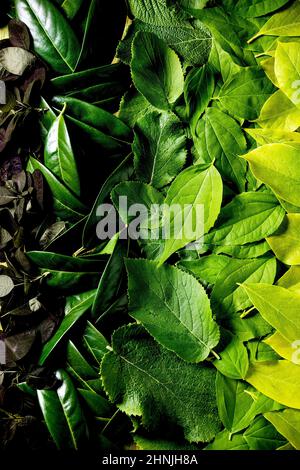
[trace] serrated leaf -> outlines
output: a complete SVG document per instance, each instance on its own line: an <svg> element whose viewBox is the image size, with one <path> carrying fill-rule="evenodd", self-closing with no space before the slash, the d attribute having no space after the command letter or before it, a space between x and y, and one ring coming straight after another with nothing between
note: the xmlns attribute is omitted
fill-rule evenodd
<svg viewBox="0 0 300 470"><path fill-rule="evenodd" d="M135 170L139 180L149 183L158 189L170 183L173 178L181 171L186 159L186 139L182 124L176 116L165 112L160 114L154 111L148 114L137 122L134 130L135 136L133 144L134 162Z"/></svg>
<svg viewBox="0 0 300 470"><path fill-rule="evenodd" d="M209 354L212 348L216 346L219 340L219 333L217 325L213 320L208 298L202 286L190 275L180 270L170 266L157 267L153 261L127 259L125 263L128 274L129 311L131 316L143 324L149 333L162 345L175 352L183 359L190 362L199 362L204 360Z"/></svg>
<svg viewBox="0 0 300 470"><path fill-rule="evenodd" d="M190 442L206 442L212 439L220 429L220 424L217 413L214 382L215 378L215 371L206 365L188 364L156 343L145 331L141 326L134 325L121 328L114 333L112 342L113 352L109 352L103 359L101 373L105 389L111 401L115 403L123 411L132 416L141 416L144 426L148 429L154 431L159 428L162 419L174 428L179 426L182 430L186 439Z"/></svg>

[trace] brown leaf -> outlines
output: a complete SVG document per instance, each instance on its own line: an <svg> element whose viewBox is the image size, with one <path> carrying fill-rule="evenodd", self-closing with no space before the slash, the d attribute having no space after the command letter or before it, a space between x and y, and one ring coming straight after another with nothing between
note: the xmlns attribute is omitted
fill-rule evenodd
<svg viewBox="0 0 300 470"><path fill-rule="evenodd" d="M0 50L0 68L5 72L18 76L22 76L26 69L31 65L32 65L36 58L33 54L26 50L19 47L8 47Z"/></svg>
<svg viewBox="0 0 300 470"><path fill-rule="evenodd" d="M36 332L34 328L33 330L29 330L22 333L5 338L4 340L6 348L7 362L13 362L18 361L25 357L31 349L36 337Z"/></svg>
<svg viewBox="0 0 300 470"><path fill-rule="evenodd" d="M30 47L30 39L29 32L25 24L18 20L14 20L14 19L9 22L8 26L9 34L9 39L12 45L13 46L22 48L28 50Z"/></svg>

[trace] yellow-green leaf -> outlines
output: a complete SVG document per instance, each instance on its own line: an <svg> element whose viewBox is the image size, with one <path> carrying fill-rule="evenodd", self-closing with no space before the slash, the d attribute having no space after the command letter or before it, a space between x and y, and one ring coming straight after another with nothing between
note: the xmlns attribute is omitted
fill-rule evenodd
<svg viewBox="0 0 300 470"><path fill-rule="evenodd" d="M267 420L272 423L279 433L285 437L297 450L300 450L300 411L293 409L284 409L286 410L265 413L264 415Z"/></svg>
<svg viewBox="0 0 300 470"><path fill-rule="evenodd" d="M291 290L300 295L300 266L293 266L278 280L277 285L278 285L287 289Z"/></svg>
<svg viewBox="0 0 300 470"><path fill-rule="evenodd" d="M273 335L264 340L265 343L272 347L273 350L283 358L291 362L299 364L298 360L297 360L299 355L297 351L297 341L292 343L283 337L279 332L275 332ZM296 346L296 347L296 348L292 346Z"/></svg>
<svg viewBox="0 0 300 470"><path fill-rule="evenodd" d="M300 386L300 366L285 360L278 360L280 361L261 362L257 362L251 365L246 380L259 391L270 398L289 407L293 408L300 409L300 396L299 392Z"/></svg>
<svg viewBox="0 0 300 470"><path fill-rule="evenodd" d="M276 50L275 59L275 72L278 82L279 87L296 106L300 107L300 43L296 42L283 43L279 42Z"/></svg>
<svg viewBox="0 0 300 470"><path fill-rule="evenodd" d="M278 259L284 263L288 265L300 265L300 214L287 214L283 223L275 234L267 238L268 243Z"/></svg>
<svg viewBox="0 0 300 470"><path fill-rule="evenodd" d="M247 128L243 130L245 130L252 138L256 140L257 144L262 145L276 143L281 143L296 142L300 143L300 133L296 132L287 131L282 129L264 128L261 129L257 128Z"/></svg>
<svg viewBox="0 0 300 470"><path fill-rule="evenodd" d="M263 106L257 123L261 126L265 128L269 128L280 129L288 131L295 131L300 125L300 109L294 105L284 93L280 90L278 90L265 102Z"/></svg>

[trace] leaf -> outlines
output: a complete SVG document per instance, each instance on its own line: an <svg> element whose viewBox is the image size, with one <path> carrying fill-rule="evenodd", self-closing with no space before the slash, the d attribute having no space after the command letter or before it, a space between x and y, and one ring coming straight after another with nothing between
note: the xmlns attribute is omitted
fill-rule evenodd
<svg viewBox="0 0 300 470"><path fill-rule="evenodd" d="M76 163L69 135L62 112L55 120L50 128L46 139L44 151L44 165L67 186L75 195L80 196L80 187L78 171L77 172Z"/></svg>
<svg viewBox="0 0 300 470"><path fill-rule="evenodd" d="M55 72L66 73L74 72L77 60L80 50L80 46L75 34L67 21L55 6L48 0L18 0L16 3L16 12L19 19L27 25L33 38L35 52L52 67Z"/></svg>
<svg viewBox="0 0 300 470"><path fill-rule="evenodd" d="M159 39L153 34L139 32L135 37L133 44L132 52L131 69L133 81L136 87L146 98L155 107L162 110L169 110L171 105L176 101L183 92L184 82L183 74L180 62L175 52L166 46L163 41Z"/></svg>
<svg viewBox="0 0 300 470"><path fill-rule="evenodd" d="M296 293L300 294L300 267L298 266L293 266L277 281L277 285L295 292Z"/></svg>
<svg viewBox="0 0 300 470"><path fill-rule="evenodd" d="M250 4L248 0L238 0L235 6L235 11L240 15L244 17L257 17L266 15L275 11L287 4L289 0L252 0Z"/></svg>
<svg viewBox="0 0 300 470"><path fill-rule="evenodd" d="M220 359L213 362L217 370L227 377L234 379L245 379L249 366L249 361L248 357L247 350L243 343L236 338L232 337L231 341L226 347L220 354Z"/></svg>
<svg viewBox="0 0 300 470"><path fill-rule="evenodd" d="M76 15L84 2L84 0L63 0L62 4L62 8L65 12L68 18L72 20Z"/></svg>
<svg viewBox="0 0 300 470"><path fill-rule="evenodd" d="M214 382L215 378L215 371L205 365L188 364L152 340L141 326L132 325L118 329L113 336L113 352L107 353L102 362L101 373L105 389L111 401L129 415L141 416L144 426L151 431L160 429L161 421L172 426L180 427L183 431L185 439L191 442L206 442L212 439L221 427L217 414Z"/></svg>
<svg viewBox="0 0 300 470"><path fill-rule="evenodd" d="M259 258L246 260L231 259L218 276L211 294L211 303L213 311L219 319L228 317L231 313L243 310L252 305L251 302L243 288L237 284L242 283L244 285L255 282L273 283L276 275L276 270L277 266L275 258Z"/></svg>
<svg viewBox="0 0 300 470"><path fill-rule="evenodd" d="M279 36L299 36L300 14L300 4L298 0L296 0L290 7L272 16L264 25L260 30L249 42L253 40L262 35Z"/></svg>
<svg viewBox="0 0 300 470"><path fill-rule="evenodd" d="M50 188L52 194L53 202L53 208L56 215L61 218L73 222L79 221L86 213L86 208L64 185L56 178L54 174L43 165L39 161L32 157L30 157L29 162L30 167L34 170L40 170L47 182Z"/></svg>
<svg viewBox="0 0 300 470"><path fill-rule="evenodd" d="M120 119L106 111L98 107L74 98L67 96L56 96L53 100L54 103L61 107L65 104L67 105L67 111L65 115L67 119L81 131L85 135L94 142L106 150L114 153L124 151L128 146L131 140L131 131Z"/></svg>
<svg viewBox="0 0 300 470"><path fill-rule="evenodd" d="M300 407L300 402L298 393L300 382L300 366L285 360L278 360L280 361L264 362L258 362L251 365L246 379L249 383L266 396L288 407L299 409Z"/></svg>
<svg viewBox="0 0 300 470"><path fill-rule="evenodd" d="M256 418L256 419L244 433L243 435L248 445L250 450L275 450L280 446L286 443L285 439L278 433L271 423L268 422L263 416Z"/></svg>
<svg viewBox="0 0 300 470"><path fill-rule="evenodd" d="M98 374L96 370L92 367L78 350L74 344L70 339L67 345L66 357L68 371L72 376L75 372L75 379L78 376L86 380L90 379L94 379L98 378Z"/></svg>
<svg viewBox="0 0 300 470"><path fill-rule="evenodd" d="M134 154L134 164L136 173L139 180L149 183L158 189L170 183L183 167L186 159L186 137L182 125L176 116L165 112L161 114L155 111L147 114L142 118L138 120L134 130L135 136L132 149Z"/></svg>
<svg viewBox="0 0 300 470"><path fill-rule="evenodd" d="M151 32L164 41L181 56L189 65L202 65L207 62L211 47L212 39L209 30L201 22L195 21L187 21L185 14L168 8L167 0L130 0L129 5L132 13L135 18L132 26L126 38L120 44L118 50L118 54L121 59L130 62L130 51L132 38L137 31Z"/></svg>
<svg viewBox="0 0 300 470"><path fill-rule="evenodd" d="M275 54L275 72L278 82L278 86L296 106L300 107L300 44L296 42L283 43L279 42Z"/></svg>
<svg viewBox="0 0 300 470"><path fill-rule="evenodd" d="M300 135L298 132L284 131L286 130L267 128L260 129L244 129L251 137L255 139L258 145L262 145L275 143L279 143L296 142L300 143Z"/></svg>
<svg viewBox="0 0 300 470"><path fill-rule="evenodd" d="M184 96L186 105L186 109L192 133L195 133L195 131L198 121L208 106L213 96L215 85L215 81L213 72L210 66L206 64L202 67L192 69L188 74L185 80L184 87Z"/></svg>
<svg viewBox="0 0 300 470"><path fill-rule="evenodd" d="M265 339L264 342L272 348L278 355L287 360L296 364L300 364L299 357L298 340L292 343L284 337L278 332L276 331L273 335Z"/></svg>
<svg viewBox="0 0 300 470"><path fill-rule="evenodd" d="M231 117L216 108L209 108L197 126L197 137L194 138L195 147L199 158L198 162L205 162L214 161L217 168L225 180L232 181L240 191L245 191L245 178L247 166L239 157L247 148L246 140L238 123Z"/></svg>
<svg viewBox="0 0 300 470"><path fill-rule="evenodd" d="M78 450L86 442L88 435L87 427L77 395L76 390L69 376L64 370L61 369L56 372L56 378L62 382L57 391L49 390L38 390L37 393L40 406L49 431L56 445L60 449L74 449Z"/></svg>
<svg viewBox="0 0 300 470"><path fill-rule="evenodd" d="M269 285L261 283L259 284L249 284L242 286L253 303L264 319L269 323L283 336L292 343L300 338L300 325L299 321L300 315L300 296L297 294L289 290L282 287Z"/></svg>
<svg viewBox="0 0 300 470"><path fill-rule="evenodd" d="M50 252L42 251L32 251L27 253L28 258L38 267L47 271L59 271L75 273L76 272L98 272L102 269L105 264L102 260L93 260L80 257L62 255Z"/></svg>
<svg viewBox="0 0 300 470"><path fill-rule="evenodd" d="M143 117L149 112L156 110L146 99L146 98L133 87L131 87L124 95L121 100L120 105L119 114L119 118L130 127L134 127L137 121Z"/></svg>
<svg viewBox="0 0 300 470"><path fill-rule="evenodd" d="M220 254L221 253L240 259L247 259L259 257L264 255L270 251L270 247L266 241L261 241L263 242L250 243L243 245L227 245L222 246L214 245L203 245L208 247L214 253Z"/></svg>
<svg viewBox="0 0 300 470"><path fill-rule="evenodd" d="M242 434L236 434L232 436L227 430L222 431L215 437L214 441L204 448L204 450L220 450L225 451L232 450L249 450L249 447Z"/></svg>
<svg viewBox="0 0 300 470"><path fill-rule="evenodd" d="M7 72L15 75L22 76L27 68L32 65L35 60L35 56L31 53L20 47L9 47L0 49L0 70L1 74Z"/></svg>
<svg viewBox="0 0 300 470"><path fill-rule="evenodd" d="M110 417L112 414L112 408L109 402L104 398L100 395L96 393L89 390L82 389L78 388L80 389L77 389L79 393L86 403L93 415L97 417Z"/></svg>
<svg viewBox="0 0 300 470"><path fill-rule="evenodd" d="M262 107L268 98L270 97L274 90L273 84L267 79L264 72L258 67L246 67L239 72L232 76L230 80L224 84L219 93L218 97L222 105L234 116L248 120L255 120L259 115Z"/></svg>
<svg viewBox="0 0 300 470"><path fill-rule="evenodd" d="M213 165L195 165L188 168L179 174L173 182L168 190L166 198L164 202L169 209L163 219L162 223L165 228L170 230L170 237L168 237L168 232L164 243L164 249L158 260L161 265L166 260L175 252L189 243L199 239L213 226L219 214L220 210L223 190L221 177ZM204 218L200 221L199 213L203 208ZM195 230L190 230L194 225L196 220L196 225Z"/></svg>
<svg viewBox="0 0 300 470"><path fill-rule="evenodd" d="M162 266L158 268L153 262L141 259L137 260L127 259L125 262L128 275L129 312L131 316L141 323L158 342L175 353L184 360L191 362L199 362L205 360L212 348L216 346L219 340L219 333L217 325L213 320L208 297L200 284L190 275L170 266Z"/></svg>
<svg viewBox="0 0 300 470"><path fill-rule="evenodd" d="M39 364L43 365L49 356L64 337L73 326L81 317L91 306L93 302L95 295L96 291L94 290L75 296L71 297L67 300L66 309L65 311L66 315L63 320L53 337L45 344L42 350L39 360Z"/></svg>
<svg viewBox="0 0 300 470"><path fill-rule="evenodd" d="M279 204L277 200L272 194L266 193L261 193L250 192L244 193L237 196L227 205L222 209L215 227L204 239L205 243L215 246L242 245L259 241L275 232L282 222L285 215L285 212Z"/></svg>
<svg viewBox="0 0 300 470"><path fill-rule="evenodd" d="M295 131L300 125L300 111L286 96L281 90L278 90L266 101L261 110L259 118L257 122L260 126L273 129L281 129L285 131Z"/></svg>
<svg viewBox="0 0 300 470"><path fill-rule="evenodd" d="M278 410L282 408L282 406L254 389L254 388L242 381L233 380L223 376L221 373L217 373L216 384L217 401L218 405L219 415L226 429L231 433L235 433L247 428L253 421L256 416L269 411Z"/></svg>
<svg viewBox="0 0 300 470"><path fill-rule="evenodd" d="M267 241L277 258L282 262L289 265L299 265L300 263L300 214L287 214L283 223L280 227L278 231L272 236L267 238Z"/></svg>
<svg viewBox="0 0 300 470"><path fill-rule="evenodd" d="M300 449L300 410L286 409L282 411L271 412L265 413L264 416L277 430L283 436L298 450Z"/></svg>
<svg viewBox="0 0 300 470"><path fill-rule="evenodd" d="M220 255L215 255L213 254L196 260L183 260L179 262L178 266L192 273L201 283L206 284L213 284L217 281L218 276L225 268L230 261L228 257Z"/></svg>
<svg viewBox="0 0 300 470"><path fill-rule="evenodd" d="M89 351L98 363L100 364L107 350L108 343L104 336L97 329L93 324L87 321L87 325L83 335L83 343L88 351Z"/></svg>
<svg viewBox="0 0 300 470"><path fill-rule="evenodd" d="M90 32L91 26L93 22L93 18L95 17L95 11L97 4L97 0L91 0L89 6L87 15L84 26L84 33L81 47L79 56L77 60L76 66L76 70L85 56L86 55L86 51L88 48L88 43Z"/></svg>
<svg viewBox="0 0 300 470"><path fill-rule="evenodd" d="M289 203L300 207L300 172L298 163L300 144L294 143L268 144L252 151L243 157L250 163L251 170L256 178L269 186L275 193L275 194Z"/></svg>
<svg viewBox="0 0 300 470"><path fill-rule="evenodd" d="M224 83L228 81L233 75L241 70L241 66L239 64L239 60L232 55L227 52L221 46L217 41L213 41L211 53L209 58L209 62L214 69L220 72Z"/></svg>
<svg viewBox="0 0 300 470"><path fill-rule="evenodd" d="M178 442L170 441L159 439L150 439L138 434L134 434L133 437L134 441L138 448L138 450L145 450L168 451L181 451L185 450L189 451L194 450L198 450L196 445L189 444L185 442Z"/></svg>
<svg viewBox="0 0 300 470"><path fill-rule="evenodd" d="M11 292L14 288L14 283L10 276L4 275L0 275L0 298L4 297L10 294Z"/></svg>

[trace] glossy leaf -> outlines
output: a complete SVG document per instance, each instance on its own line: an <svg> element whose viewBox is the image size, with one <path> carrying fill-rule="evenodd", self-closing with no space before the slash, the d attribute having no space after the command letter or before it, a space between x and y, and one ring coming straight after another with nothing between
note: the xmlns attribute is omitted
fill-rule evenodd
<svg viewBox="0 0 300 470"><path fill-rule="evenodd" d="M93 324L88 321L86 328L83 335L83 343L86 348L92 355L99 364L100 364L107 350L108 343L104 336L97 329Z"/></svg>
<svg viewBox="0 0 300 470"><path fill-rule="evenodd" d="M128 277L129 312L131 316L144 325L147 330L159 343L174 352L183 359L190 362L199 362L204 360L209 354L212 348L216 346L219 340L219 333L217 325L213 320L208 297L199 283L190 275L170 266L163 266L158 268L152 261L127 259L126 266ZM148 285L151 278L151 286Z"/></svg>
<svg viewBox="0 0 300 470"><path fill-rule="evenodd" d="M18 0L16 3L16 11L18 18L24 22L29 28L33 39L35 51L56 71L62 73L69 73L74 71L80 50L79 43L74 32L65 18L50 0Z"/></svg>

